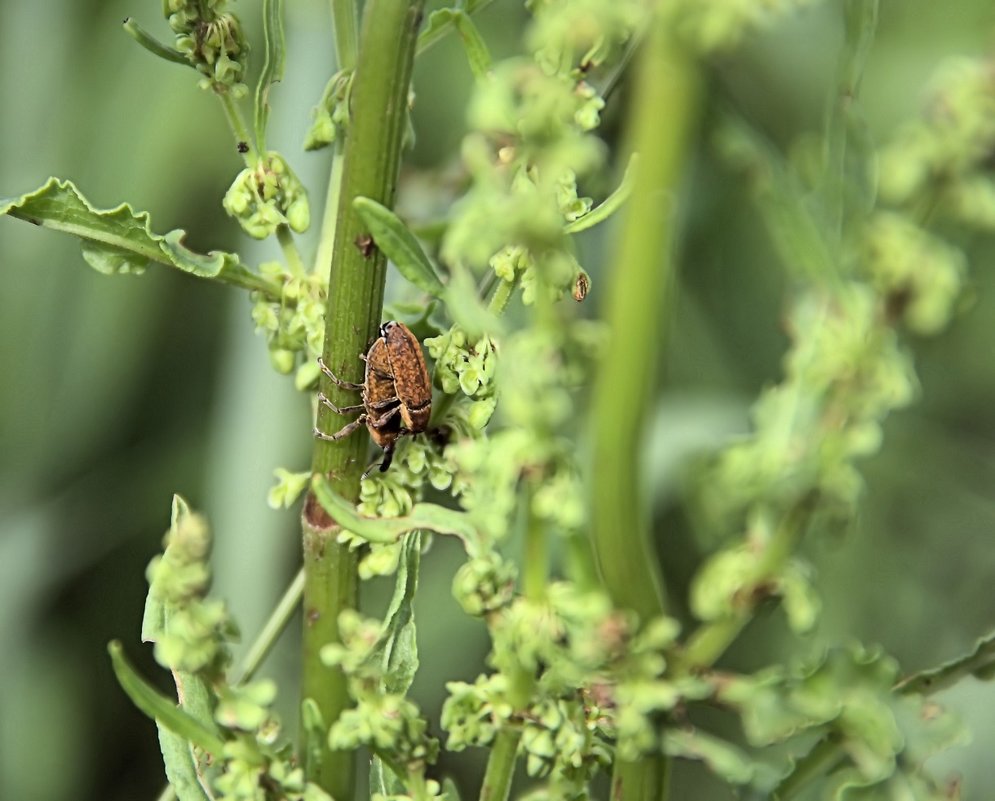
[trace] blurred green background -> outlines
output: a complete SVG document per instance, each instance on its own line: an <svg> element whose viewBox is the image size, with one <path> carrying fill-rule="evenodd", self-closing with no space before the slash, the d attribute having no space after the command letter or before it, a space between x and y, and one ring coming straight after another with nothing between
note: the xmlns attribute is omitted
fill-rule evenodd
<svg viewBox="0 0 995 801"><path fill-rule="evenodd" d="M272 511L264 503L274 467L304 468L310 457L309 401L270 369L263 340L254 335L246 296L153 267L143 278L100 276L84 264L75 241L7 218L0 221L0 789L0 800L154 798L163 784L154 729L117 690L106 655L106 641L120 637L143 672L167 682L138 641L147 562L159 547L173 491L207 514L216 534L216 592L227 599L250 640L297 568L296 514ZM910 672L961 654L995 622L995 407L993 242L971 241L972 303L944 336L911 344L923 383L922 402L888 420L884 452L866 464L868 494L860 518L845 536L807 546L826 602L822 624L801 649L854 639L881 644ZM841 37L838 1L826 0L710 63L704 118L689 178L676 317L667 352L646 352L665 367L647 440L646 476L671 588L679 590L709 543L693 543L679 500L682 466L691 453L745 427L748 405L763 386L777 380L786 340L780 324L787 284L745 187L716 158L710 137L711 109L731 103L782 147L818 129ZM125 35L119 23L128 15L166 39L158 2L0 0L0 197L32 190L52 174L72 179L99 208L125 201L151 213L156 231L185 228L192 248L238 249L250 263L279 257L274 243L247 242L219 204L240 163L217 101L194 86L193 73L150 57ZM883 0L879 35L867 72L863 106L874 135L882 139L918 109L927 76L947 57L984 54L995 33L995 10L987 0L960 0L952 7L929 0ZM330 157L299 150L309 113L333 67L327 2L287 3L288 66L285 82L274 91L271 145L283 151L308 186L317 219ZM459 614L448 588L460 554L439 542L425 563L420 593L422 669L414 693L436 721L445 680L475 677L487 647L483 627ZM416 69L416 149L408 156L406 209L425 203L422 172L455 165L471 79L459 46L449 39L421 58ZM995 735L995 686L969 681L941 697L969 721L975 742L935 760L936 768L965 776L967 798L986 799ZM498 0L479 20L495 58L514 54L525 17L519 4ZM776 614L727 658L731 666L756 668L788 647ZM281 680L285 718L292 722L296 624L262 671ZM610 227L585 234L580 256L595 282L584 312L595 315ZM675 776L675 797L727 798L729 793L692 766ZM627 96L624 82L606 109L603 136L614 145ZM480 754L449 763L465 793L477 791ZM258 2L235 5L253 37L259 30ZM388 300L404 289L391 283Z"/></svg>

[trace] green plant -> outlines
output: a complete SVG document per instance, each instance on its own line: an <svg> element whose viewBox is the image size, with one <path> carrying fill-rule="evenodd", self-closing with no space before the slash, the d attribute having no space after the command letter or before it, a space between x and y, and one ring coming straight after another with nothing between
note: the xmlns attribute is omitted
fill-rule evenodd
<svg viewBox="0 0 995 801"><path fill-rule="evenodd" d="M127 206L97 212L71 184L54 179L28 195L0 202L3 212L81 237L86 261L105 273L139 272L153 262L248 290L274 366L307 393L318 387L318 356L343 380L360 381L360 360L381 321L388 257L425 302L391 312L419 335L433 360L437 395L430 436L402 441L392 470L361 481L368 448L362 436L316 444L310 471L279 470L270 503L290 508L301 495L304 566L246 664L232 672L227 651L235 628L224 605L210 597L206 522L175 497L165 551L151 565L143 636L175 678L180 706L139 679L114 643L112 663L129 697L157 722L167 775L178 797L346 799L355 795L355 753L372 752L371 793L386 797L456 797L456 788L432 772L441 745L408 693L418 665L413 607L421 560L433 536L456 536L467 553L451 587L465 613L484 619L492 642L487 671L472 682L452 682L442 716L447 749L489 748L481 798L507 799L516 765L523 764L532 797L584 798L599 773L611 773L614 797L664 798L673 759L701 760L725 782L788 799L819 787L839 797L949 797L921 768L926 756L957 739L959 731L928 695L962 676L990 673L992 639L947 666L903 678L895 661L872 647L842 646L741 674L716 667L724 652L769 605L780 605L796 634L812 629L820 609L799 544L851 520L863 487L857 463L880 448L884 417L913 400L918 385L904 336L936 334L951 320L965 275L965 257L952 242L960 227L991 227L992 90L989 61L961 63L939 79L929 111L880 152L880 198L868 178L875 157L854 102L876 25L876 1L847 0L845 47L815 166L791 167L760 133L729 113L718 123L718 148L754 185L769 232L793 280L784 379L759 396L750 433L699 463L689 503L701 526L723 541L696 571L689 598L695 624L684 634L653 557L640 466L655 359L668 334L677 215L665 197L678 193L700 118L702 63L771 11L766 3L533 2L522 55L494 63L471 15L482 2L435 11L421 26L422 4L369 0L360 34L352 2L332 2L339 67L320 99L306 146L336 148L313 269L301 258L294 235L310 225L309 201L286 156L267 150L268 95L283 73L282 3L264 2L265 57L254 96L251 134L238 103L248 96L243 27L221 2L166 1L164 8L177 40L167 47L129 21L128 32L155 54L196 69L202 86L218 95L245 163L225 197L224 206L251 237L277 237L284 260L249 269L234 253L192 253L177 230L161 236ZM461 38L476 82L462 153L466 189L436 230L412 230L392 211L405 138L412 59L451 28ZM272 709L276 686L253 677L260 659L301 598L305 612L299 733L294 743L282 734ZM622 164L594 134L608 93L631 60L633 92L627 125L633 157L618 188L597 205L582 194L583 181ZM624 204L600 323L581 318L570 301L600 291L580 264L574 235L603 221ZM394 574L397 587L383 621L358 612L361 579ZM693 723L710 705L734 711L742 721L743 741L736 744ZM334 431L346 421L322 405L318 428ZM335 404L351 401L338 387L322 385ZM507 544L521 540L525 556L516 563Z"/></svg>

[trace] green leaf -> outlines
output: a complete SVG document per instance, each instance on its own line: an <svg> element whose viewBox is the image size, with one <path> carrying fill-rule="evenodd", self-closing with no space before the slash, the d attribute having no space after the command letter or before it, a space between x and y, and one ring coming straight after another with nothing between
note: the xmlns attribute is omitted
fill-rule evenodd
<svg viewBox="0 0 995 801"><path fill-rule="evenodd" d="M266 153L266 131L270 109L269 92L271 85L282 80L285 68L285 42L283 18L283 0L263 0L263 24L265 43L265 59L255 92L254 113L256 140L257 147L260 153Z"/></svg>
<svg viewBox="0 0 995 801"><path fill-rule="evenodd" d="M146 642L156 642L162 637L165 631L167 614L166 607L150 584L149 591L146 596L141 632L141 641ZM172 499L170 531L175 529L183 518L191 513L189 505L181 495L174 494Z"/></svg>
<svg viewBox="0 0 995 801"><path fill-rule="evenodd" d="M0 212L54 230L80 237L84 259L95 269L106 274L131 273L141 274L151 263L159 263L193 275L263 292L276 298L279 294L278 287L244 267L235 254L213 251L206 255L196 253L180 244L185 232L177 229L162 235L151 232L148 212L135 212L128 203L109 210L97 210L85 199L71 182L50 178L45 184L33 192L12 198L0 198Z"/></svg>
<svg viewBox="0 0 995 801"><path fill-rule="evenodd" d="M122 688L139 710L177 735L216 757L221 757L224 743L216 729L206 725L181 708L173 701L155 689L136 673L124 656L120 642L112 641L108 647L114 672Z"/></svg>
<svg viewBox="0 0 995 801"><path fill-rule="evenodd" d="M905 693L914 693L929 694L948 688L969 675L985 680L990 679L995 665L995 631L979 639L972 651L934 668L914 674L903 680L899 686L900 690Z"/></svg>
<svg viewBox="0 0 995 801"><path fill-rule="evenodd" d="M195 65L187 59L185 55L174 49L162 43L138 25L131 17L124 19L123 28L141 46L153 54L168 61L196 69Z"/></svg>
<svg viewBox="0 0 995 801"><path fill-rule="evenodd" d="M416 639L416 629L414 617L414 597L417 586L422 540L421 532L414 531L405 536L396 576L395 589L384 622L384 630L380 640L371 651L371 657L378 660L383 670L384 690L391 694L405 694L413 681L419 664Z"/></svg>
<svg viewBox="0 0 995 801"><path fill-rule="evenodd" d="M467 514L429 503L416 503L406 516L391 518L370 518L359 515L353 505L334 492L323 475L315 475L312 481L312 488L318 501L339 525L370 542L388 544L396 543L404 533L417 530L427 530L460 538L471 555L479 552L482 535Z"/></svg>
<svg viewBox="0 0 995 801"><path fill-rule="evenodd" d="M305 773L309 776L315 776L319 774L325 742L328 734L328 727L324 723L321 711L315 700L311 698L304 698L301 704L301 726L303 733L304 744L303 749Z"/></svg>
<svg viewBox="0 0 995 801"><path fill-rule="evenodd" d="M200 783L196 761L191 750L190 742L157 723L160 749L168 782L175 793L178 801L208 801L209 797Z"/></svg>
<svg viewBox="0 0 995 801"><path fill-rule="evenodd" d="M740 785L749 783L754 777L754 765L747 755L730 744L699 731L667 730L663 738L663 749L668 755L687 759L703 761L713 773L730 783Z"/></svg>
<svg viewBox="0 0 995 801"><path fill-rule="evenodd" d="M358 196L353 202L353 206L369 230L376 244L397 268L406 279L423 291L435 297L442 297L445 288L429 259L414 236L399 218L389 209L374 200Z"/></svg>
<svg viewBox="0 0 995 801"><path fill-rule="evenodd" d="M491 68L491 57L488 49L476 26L468 14L460 10L453 10L453 22L462 42L472 72L477 80L485 79Z"/></svg>
<svg viewBox="0 0 995 801"><path fill-rule="evenodd" d="M582 216L566 224L563 230L569 234L574 234L588 229L606 220L622 207L627 200L631 193L638 164L638 154L632 154L620 184L603 202Z"/></svg>

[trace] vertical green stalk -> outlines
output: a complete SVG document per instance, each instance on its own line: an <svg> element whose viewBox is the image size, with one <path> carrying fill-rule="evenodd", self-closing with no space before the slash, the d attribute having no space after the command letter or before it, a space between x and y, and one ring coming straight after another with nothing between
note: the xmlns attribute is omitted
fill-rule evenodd
<svg viewBox="0 0 995 801"><path fill-rule="evenodd" d="M611 338L595 380L593 408L592 526L593 546L604 584L617 607L635 610L643 622L664 612L663 585L652 554L647 506L639 469L655 371L666 340L674 266L675 210L674 196L688 156L690 134L697 117L697 75L692 59L673 41L663 15L657 13L640 55L627 130L632 149L640 154L640 165L618 235L603 315L610 325ZM647 801L665 798L667 763L664 757L653 755L634 762L616 761L612 782L612 800Z"/></svg>
<svg viewBox="0 0 995 801"><path fill-rule="evenodd" d="M329 277L329 291L323 359L342 380L360 382L363 370L359 357L375 334L381 319L386 261L379 249L358 246L368 234L353 207L354 198L362 195L392 208L395 196L410 79L423 0L367 0L352 92L352 116L344 152L342 180ZM339 640L337 625L339 613L358 604L358 582L355 554L336 541L339 527L309 492L303 513L303 545L305 570L302 699L313 698L326 725L332 724L350 703L344 674L323 665L319 656L322 646ZM334 492L347 499L357 499L369 441L361 432L336 442L316 442L312 470L327 476ZM316 782L338 801L350 801L355 791L355 754L333 751L323 742L321 760L308 779ZM321 406L317 424L322 431L334 432L348 421ZM339 406L355 404L358 397L326 381L323 390Z"/></svg>

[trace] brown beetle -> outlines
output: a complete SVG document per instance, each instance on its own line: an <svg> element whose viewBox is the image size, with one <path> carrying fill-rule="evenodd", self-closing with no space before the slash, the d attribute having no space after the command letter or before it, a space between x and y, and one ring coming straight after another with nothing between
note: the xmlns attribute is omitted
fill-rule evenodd
<svg viewBox="0 0 995 801"><path fill-rule="evenodd" d="M390 466L397 439L402 436L416 434L426 429L431 412L431 385L420 344L412 332L401 323L390 321L381 325L379 337L362 357L366 362L364 384L341 381L319 358L319 365L323 373L341 388L361 392L363 404L338 408L321 392L318 397L320 402L339 415L360 411L360 416L333 434L325 434L315 427L314 435L320 439L334 441L349 435L365 424L371 437L385 454L379 470L384 473Z"/></svg>
<svg viewBox="0 0 995 801"><path fill-rule="evenodd" d="M411 434L422 432L427 428L431 415L432 393L431 383L421 346L417 338L405 325L395 321L388 321L381 326L380 333L387 346L387 355L394 380L396 395L401 404L400 412L404 427Z"/></svg>

